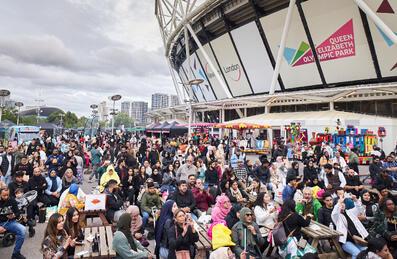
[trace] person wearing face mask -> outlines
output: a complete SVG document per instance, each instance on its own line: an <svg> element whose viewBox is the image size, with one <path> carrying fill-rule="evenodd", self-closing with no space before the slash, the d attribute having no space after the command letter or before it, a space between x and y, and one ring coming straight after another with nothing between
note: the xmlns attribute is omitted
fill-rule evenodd
<svg viewBox="0 0 397 259"><path fill-rule="evenodd" d="M109 222L117 222L119 217L125 211L122 211L123 201L117 191L117 186L118 184L116 180L112 179L110 179L107 184L107 186L104 192L106 195L106 217Z"/></svg>
<svg viewBox="0 0 397 259"><path fill-rule="evenodd" d="M15 172L14 170L15 168L15 157L13 153L13 149L10 145L9 148L8 146L6 152L1 158L0 168L1 170L1 176L0 180L4 181L7 185L10 183Z"/></svg>
<svg viewBox="0 0 397 259"><path fill-rule="evenodd" d="M20 212L17 203L14 198L10 197L10 190L6 187L1 189L0 190L0 233L3 233L7 231L16 234L16 240L15 245L12 256L12 259L24 259L25 257L20 253L25 237L25 233L26 231L24 226L19 223L14 219L20 218Z"/></svg>
<svg viewBox="0 0 397 259"><path fill-rule="evenodd" d="M261 258L262 256L260 249L264 244L265 241L260 232L259 227L253 219L253 212L248 208L242 208L240 211L240 221L235 224L232 229L232 241L237 245L233 247L233 251L238 259L253 258Z"/></svg>
<svg viewBox="0 0 397 259"><path fill-rule="evenodd" d="M62 182L60 178L57 175L56 171L52 170L46 179L47 183L47 188L45 191L45 193L48 199L48 203L47 205L51 206L55 206L58 204L60 195L61 195L62 186Z"/></svg>

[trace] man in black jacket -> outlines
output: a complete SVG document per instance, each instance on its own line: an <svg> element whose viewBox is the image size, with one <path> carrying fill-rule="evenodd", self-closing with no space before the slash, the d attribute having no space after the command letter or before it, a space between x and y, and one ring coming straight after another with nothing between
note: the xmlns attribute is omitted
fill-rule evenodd
<svg viewBox="0 0 397 259"><path fill-rule="evenodd" d="M32 177L33 173L33 165L29 162L27 157L25 156L24 155L21 159L21 161L17 164L16 165L14 169L14 172L21 171L23 171L27 174L25 175L29 175L29 177Z"/></svg>
<svg viewBox="0 0 397 259"><path fill-rule="evenodd" d="M270 176L269 165L270 164L268 160L266 159L265 159L261 161L261 165L255 169L255 174L258 179L265 185L267 184Z"/></svg>
<svg viewBox="0 0 397 259"><path fill-rule="evenodd" d="M170 196L169 200L174 200L178 207L185 211L185 213L192 213L192 214L191 215L193 219L197 220L197 218L192 212L196 209L196 202L194 198L193 194L191 190L188 190L186 181L182 180L181 179L178 183L178 190L174 192L172 196Z"/></svg>
<svg viewBox="0 0 397 259"><path fill-rule="evenodd" d="M6 231L16 234L16 240L15 245L12 256L12 259L24 259L26 258L20 253L25 237L26 228L23 226L14 219L19 218L20 214L16 200L10 197L10 193L8 187L6 187L0 190L0 233L4 233Z"/></svg>
<svg viewBox="0 0 397 259"><path fill-rule="evenodd" d="M41 173L41 169L39 167L35 167L33 172L33 176L29 179L28 183L28 187L29 191L33 190L37 191L37 202L41 202L45 205L49 204L51 202L50 201L43 191L45 191L47 187L47 183L45 178L43 177Z"/></svg>
<svg viewBox="0 0 397 259"><path fill-rule="evenodd" d="M318 216L318 222L326 226L330 226L331 222L332 224L331 214L334 206L333 205L333 199L330 192L326 192L323 197L324 205L326 206L324 206L319 209Z"/></svg>
<svg viewBox="0 0 397 259"><path fill-rule="evenodd" d="M3 180L7 185L11 182L12 176L14 172L15 162L15 156L13 153L13 149L10 145L7 149L6 154L4 154L1 158L1 160L0 167L3 179Z"/></svg>

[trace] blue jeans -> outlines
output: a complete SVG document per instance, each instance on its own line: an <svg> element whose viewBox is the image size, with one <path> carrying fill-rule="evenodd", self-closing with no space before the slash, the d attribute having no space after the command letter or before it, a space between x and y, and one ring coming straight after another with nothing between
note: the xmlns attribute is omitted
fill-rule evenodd
<svg viewBox="0 0 397 259"><path fill-rule="evenodd" d="M8 186L12 179L11 175L7 175L5 176L1 176L0 179L2 181Z"/></svg>
<svg viewBox="0 0 397 259"><path fill-rule="evenodd" d="M344 251L352 256L352 259L356 259L357 255L362 251L366 249L366 248L359 245L353 243L347 240L345 244L342 244L342 248Z"/></svg>
<svg viewBox="0 0 397 259"><path fill-rule="evenodd" d="M143 211L142 214L142 222L143 220L142 224L142 228L145 229L146 226L149 218L150 217L149 213L148 213L145 211Z"/></svg>
<svg viewBox="0 0 397 259"><path fill-rule="evenodd" d="M22 225L14 220L10 220L12 221L0 222L0 226L4 227L5 229L11 233L17 234L16 235L16 240L14 249L13 254L19 253L24 242L26 230L26 228Z"/></svg>

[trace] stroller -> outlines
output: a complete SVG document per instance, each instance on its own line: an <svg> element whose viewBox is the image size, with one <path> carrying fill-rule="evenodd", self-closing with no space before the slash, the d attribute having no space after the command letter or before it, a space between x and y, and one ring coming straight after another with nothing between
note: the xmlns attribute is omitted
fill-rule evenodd
<svg viewBox="0 0 397 259"><path fill-rule="evenodd" d="M27 218L27 208L31 202L35 200L37 197L37 191L33 190L25 193L22 197L18 198L16 198L17 204L18 202L18 207L21 213L19 219L15 219L21 224L25 226L28 226L29 236L29 237L33 237L35 235L35 231L34 226L36 225L34 220L30 220L30 222Z"/></svg>

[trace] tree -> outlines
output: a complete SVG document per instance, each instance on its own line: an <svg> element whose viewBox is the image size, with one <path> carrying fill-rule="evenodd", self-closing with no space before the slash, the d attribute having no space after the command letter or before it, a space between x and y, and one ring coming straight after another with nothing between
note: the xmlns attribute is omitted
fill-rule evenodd
<svg viewBox="0 0 397 259"><path fill-rule="evenodd" d="M60 123L61 116L63 116L66 114L62 111L56 111L52 113L47 117L47 121L50 123L53 123L59 125Z"/></svg>
<svg viewBox="0 0 397 259"><path fill-rule="evenodd" d="M63 124L64 128L70 128L77 127L78 122L78 118L76 114L69 111L67 111L63 119Z"/></svg>
<svg viewBox="0 0 397 259"><path fill-rule="evenodd" d="M17 111L16 109L12 109L6 108L8 109L3 109L2 114L2 120L8 120L13 122L14 123L18 122L17 121Z"/></svg>
<svg viewBox="0 0 397 259"><path fill-rule="evenodd" d="M120 127L118 126L124 125L124 127L129 127L133 126L134 120L127 115L129 114L124 113L120 113L116 115L114 119L115 119L114 124L115 127Z"/></svg>
<svg viewBox="0 0 397 259"><path fill-rule="evenodd" d="M79 118L76 126L77 128L84 127L85 127L88 119L84 116L83 116Z"/></svg>

